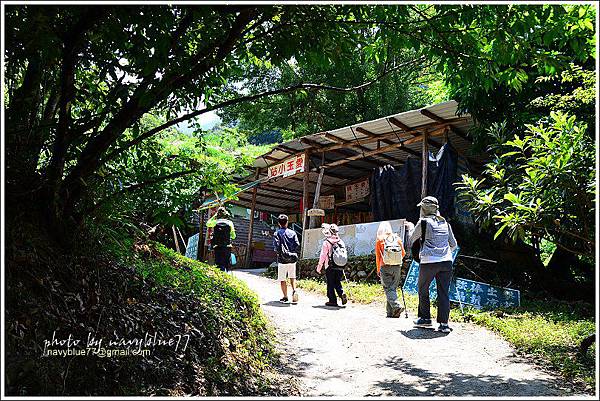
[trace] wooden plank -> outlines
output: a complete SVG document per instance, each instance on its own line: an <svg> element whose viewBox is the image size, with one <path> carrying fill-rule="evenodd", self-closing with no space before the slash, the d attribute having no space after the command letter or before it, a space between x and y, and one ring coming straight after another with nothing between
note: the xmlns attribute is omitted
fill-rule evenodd
<svg viewBox="0 0 600 401"><path fill-rule="evenodd" d="M174 225L172 225L172 231L176 248L177 251L180 255L181 253L181 252L179 244Z"/></svg>
<svg viewBox="0 0 600 401"><path fill-rule="evenodd" d="M199 231L198 252L198 260L200 261L204 261L205 254L204 251L205 249L204 244L205 240L204 233L204 214L208 211L202 210L199 214Z"/></svg>
<svg viewBox="0 0 600 401"><path fill-rule="evenodd" d="M348 145L349 148L357 149L363 152L372 150L356 143L356 140L352 141L348 141L341 138L330 135L338 139L337 142ZM381 140L377 134L372 133L361 127L353 128L358 132L367 136L370 138L377 138L378 141ZM385 159L394 163L399 163L401 161L388 155L381 154L379 156ZM388 163L382 163L378 160L374 159L380 165L384 165ZM382 139L391 144L392 142L384 139Z"/></svg>
<svg viewBox="0 0 600 401"><path fill-rule="evenodd" d="M402 130L407 132L412 130L413 129L396 118L394 117L390 117L388 120L390 123L402 129Z"/></svg>
<svg viewBox="0 0 600 401"><path fill-rule="evenodd" d="M298 178L293 176L291 177L286 177L286 179L288 179L296 181L302 181L303 183L304 179L302 178ZM322 183L322 186L325 187L332 188L336 188L332 185L330 185L328 184Z"/></svg>
<svg viewBox="0 0 600 401"><path fill-rule="evenodd" d="M320 168L319 174L313 199L313 204L312 208L314 209L317 208L320 195L321 184L325 170L324 168ZM310 217L309 226L311 228L312 228L316 220L316 216L312 216L314 217Z"/></svg>
<svg viewBox="0 0 600 401"><path fill-rule="evenodd" d="M303 233L302 237L301 252L303 256L304 250L304 242L306 238L306 234L305 236L307 225L307 209L309 193L308 194L309 188L308 189L310 177L309 174L309 167L308 165L310 157L310 151L306 149L304 153L305 159L305 167L303 179L303 186L302 211L302 223Z"/></svg>
<svg viewBox="0 0 600 401"><path fill-rule="evenodd" d="M279 188L274 186L266 185L261 185L260 188L261 192L270 192L286 196L301 196L302 192L300 191L292 190L285 188Z"/></svg>
<svg viewBox="0 0 600 401"><path fill-rule="evenodd" d="M420 109L420 113L430 119L441 123L446 123L449 122L445 119L440 117L434 113L426 109L422 109L421 111Z"/></svg>
<svg viewBox="0 0 600 401"><path fill-rule="evenodd" d="M394 149L398 148L402 148L409 144L423 140L423 135L416 137L412 138L399 143L396 143L377 149L354 156L347 159L334 162L325 165L325 167L330 168L339 165L347 163L351 161L381 153ZM443 130L437 130L429 134L432 135L441 135L443 132Z"/></svg>
<svg viewBox="0 0 600 401"><path fill-rule="evenodd" d="M258 185L253 188L252 198L252 202L250 210L250 217L248 235L246 249L246 259L244 263L245 267L249 267L251 260L251 250L253 230L254 218L254 214L256 205ZM257 168L255 174L255 180L257 180L260 175L260 170L261 169Z"/></svg>
<svg viewBox="0 0 600 401"><path fill-rule="evenodd" d="M354 170L363 173L368 169L358 167L348 166L347 167ZM340 175L334 174L328 174L329 176L340 179L346 179L346 177ZM328 158L323 157L323 162L320 164L323 164L331 162L336 161ZM345 158L349 156L348 154L339 152ZM316 171L316 169L312 169L311 171ZM311 158L314 160L314 157Z"/></svg>
<svg viewBox="0 0 600 401"><path fill-rule="evenodd" d="M281 206L290 206L289 203L296 203L294 199L289 198L285 198L280 196L271 196L265 193L257 192L257 204L261 204L262 202L267 202L271 200L275 200L279 203L288 203ZM242 194L244 193L238 195L239 199L249 202L252 202L252 194ZM263 205L270 205L269 203L262 203Z"/></svg>
<svg viewBox="0 0 600 401"><path fill-rule="evenodd" d="M395 143L394 142L394 141L390 139L385 138L381 139L379 139L379 135L378 135L367 130L361 127L357 127L356 130L361 133L372 138L377 138L382 142L389 144ZM418 152L408 148L403 148L399 150L401 150L411 154L420 158L422 154ZM415 131L413 136L416 136L420 134L416 131ZM380 147L379 144L378 147ZM403 161L400 162L403 163Z"/></svg>
<svg viewBox="0 0 600 401"><path fill-rule="evenodd" d="M421 199L427 196L427 183L428 161L429 160L428 153L428 133L426 130L423 134L422 147L422 184Z"/></svg>
<svg viewBox="0 0 600 401"><path fill-rule="evenodd" d="M263 206L259 208L259 210L267 212L278 213L280 213L287 210L284 206L277 206L272 204L268 204ZM250 200L233 200L229 202L229 203L247 208L249 208L250 204ZM257 201L257 205L261 205L261 203Z"/></svg>
<svg viewBox="0 0 600 401"><path fill-rule="evenodd" d="M281 144L274 148L274 150L280 150L292 155L302 152L301 150L296 150L285 145Z"/></svg>

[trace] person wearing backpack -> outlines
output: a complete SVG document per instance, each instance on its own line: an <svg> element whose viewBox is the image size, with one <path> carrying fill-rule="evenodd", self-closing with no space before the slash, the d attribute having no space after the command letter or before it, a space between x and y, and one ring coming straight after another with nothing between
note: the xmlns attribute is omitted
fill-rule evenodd
<svg viewBox="0 0 600 401"><path fill-rule="evenodd" d="M397 234L393 232L389 221L382 221L379 226L377 232L377 237L375 245L375 250L377 273L386 295L386 315L390 318L399 318L401 314L405 309L398 301L397 289L400 282L401 274L401 269L405 252L401 239Z"/></svg>
<svg viewBox="0 0 600 401"><path fill-rule="evenodd" d="M228 211L221 205L213 217L207 221L206 226L213 229L211 237L211 246L214 251L215 259L215 263L220 270L226 272L229 270L231 259L231 255L232 241L236 238L236 234L234 225L230 218L231 217Z"/></svg>
<svg viewBox="0 0 600 401"><path fill-rule="evenodd" d="M419 298L418 313L418 319L414 323L415 327L426 328L431 328L429 288L432 280L436 280L438 310L437 315L438 331L449 334L452 330L448 325L450 308L449 295L449 290L452 273L453 258L452 253L457 246L450 224L440 215L438 201L434 196L427 196L416 206L420 206L420 218L411 237L411 246L420 240L421 247L412 250L414 259L417 250L420 264L418 282L418 294Z"/></svg>
<svg viewBox="0 0 600 401"><path fill-rule="evenodd" d="M277 279L280 283L283 296L279 301L284 303L288 301L287 282L287 278L289 278L292 291L292 303L298 303L298 296L295 285L296 273L296 263L298 259L298 251L300 244L296 232L288 228L288 216L281 214L278 218L279 229L275 232L273 242L274 249L277 254L278 277Z"/></svg>
<svg viewBox="0 0 600 401"><path fill-rule="evenodd" d="M343 270L347 262L347 251L344 242L338 237L339 227L335 224L322 224L322 232L325 236L322 247L318 264L316 269L319 274L324 268L327 284L327 292L328 302L325 303L326 306L339 306L337 300L336 293L340 298L344 306L347 302L347 297L343 289L341 282L344 273Z"/></svg>

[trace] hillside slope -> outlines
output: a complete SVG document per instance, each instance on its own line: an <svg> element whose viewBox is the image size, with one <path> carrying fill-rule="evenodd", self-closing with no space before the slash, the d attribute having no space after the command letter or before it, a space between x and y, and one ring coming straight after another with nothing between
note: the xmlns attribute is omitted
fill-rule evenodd
<svg viewBox="0 0 600 401"><path fill-rule="evenodd" d="M33 231L21 229L7 239L5 332L6 344L6 395L274 395L294 393L294 389L284 388L269 366L278 362L272 334L260 309L256 297L242 282L211 267L180 256L158 244L129 241L82 244L76 252L64 252ZM102 339L102 343L87 347L91 338Z"/></svg>

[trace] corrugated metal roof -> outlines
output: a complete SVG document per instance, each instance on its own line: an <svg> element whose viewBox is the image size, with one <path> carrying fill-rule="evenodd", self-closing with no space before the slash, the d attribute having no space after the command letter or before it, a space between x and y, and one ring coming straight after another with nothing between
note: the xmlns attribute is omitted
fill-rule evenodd
<svg viewBox="0 0 600 401"><path fill-rule="evenodd" d="M261 178L266 176L266 167L275 165L307 149L312 149L315 153L311 156L310 193L314 192L318 174L315 167L320 165L323 156L326 165L348 158L357 158L338 165L327 166L320 193L327 194L358 178L370 174L373 168L387 164L400 165L409 157L420 157L422 150L422 134L424 130L430 131L436 130L430 140L430 149L436 149L447 139L462 157L476 164L484 163L484 157L470 154L471 143L468 139L468 131L474 123L468 114L457 116L458 103L452 100L418 109L412 110L341 128L309 135L282 143L269 152L257 158L253 167L261 169ZM260 185L257 190L257 209L275 212L291 212L298 209L303 187L302 174L291 177L279 178ZM251 191L240 194L240 199L232 202L247 207L251 206L252 195ZM366 152L374 151L387 146L391 146L387 150L363 157ZM247 182L253 179L250 175L239 183ZM441 128L448 128L442 134Z"/></svg>

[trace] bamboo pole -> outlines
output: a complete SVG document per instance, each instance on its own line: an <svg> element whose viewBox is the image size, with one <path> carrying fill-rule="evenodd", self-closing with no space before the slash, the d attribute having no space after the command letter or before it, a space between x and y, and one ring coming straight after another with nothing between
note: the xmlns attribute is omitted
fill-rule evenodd
<svg viewBox="0 0 600 401"><path fill-rule="evenodd" d="M180 254L181 254L181 252L177 236L176 232L175 227L176 226L172 225L172 231L176 247L177 252Z"/></svg>
<svg viewBox="0 0 600 401"><path fill-rule="evenodd" d="M303 180L302 217L302 230L303 228L302 237L302 248L301 246L302 257L304 254L304 248L305 236L306 238L305 232L307 228L307 207L309 200L309 188L308 190L309 183L309 179L310 167L309 163L310 153L308 149L304 151L304 159L305 159Z"/></svg>
<svg viewBox="0 0 600 401"><path fill-rule="evenodd" d="M313 204L312 208L314 209L318 207L318 200L319 202L321 184L323 177L325 168L321 167L320 166L320 170L319 175L317 181L316 187L313 200ZM316 217L317 216L311 216L310 219L309 224L309 228L313 228Z"/></svg>
<svg viewBox="0 0 600 401"><path fill-rule="evenodd" d="M178 227L176 228L178 235L179 233L179 237L180 237L185 248L187 249L187 243L184 238L179 228Z"/></svg>
<svg viewBox="0 0 600 401"><path fill-rule="evenodd" d="M204 218L205 210L201 210L199 214L199 231L198 252L198 260L200 261L204 261L205 255L205 249L204 244L205 240L204 231Z"/></svg>
<svg viewBox="0 0 600 401"><path fill-rule="evenodd" d="M251 249L253 232L254 216L255 209L256 205L256 201L258 185L256 185L253 189L252 197L252 201L250 213L250 218L248 234L246 249L245 267L249 267L251 260ZM255 180L257 180L260 174L260 170L261 169L257 168L255 174Z"/></svg>
<svg viewBox="0 0 600 401"><path fill-rule="evenodd" d="M427 181L428 163L429 159L428 152L429 152L428 147L428 141L429 133L425 130L422 135L422 185L421 198L424 199L427 195Z"/></svg>

